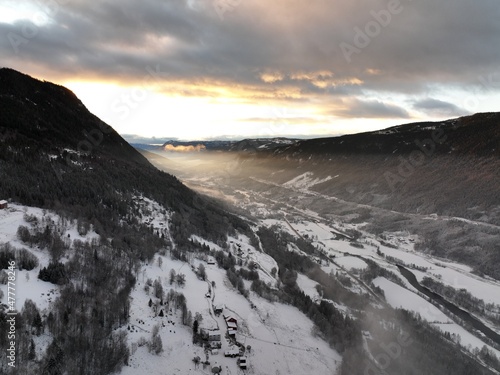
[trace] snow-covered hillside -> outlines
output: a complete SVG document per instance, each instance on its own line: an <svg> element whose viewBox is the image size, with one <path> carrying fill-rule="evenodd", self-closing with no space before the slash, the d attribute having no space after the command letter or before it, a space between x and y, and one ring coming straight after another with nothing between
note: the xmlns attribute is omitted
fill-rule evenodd
<svg viewBox="0 0 500 375"><path fill-rule="evenodd" d="M223 269L199 259L193 259L189 264L172 259L169 255L159 255L152 264L144 265L139 273L139 280L132 294L129 341L130 346L134 348L129 366L123 367L122 374L127 375L137 374L137 371L153 374L163 374L166 370L173 374L210 373L213 367L221 366L224 374L240 374L236 358L224 357L224 352L236 348L227 335L227 329L224 314L232 316L238 321L236 340L245 347L248 360L248 373L257 374L332 374L340 364L341 358L327 343L313 335L313 323L295 308L279 303L271 303L250 292L249 299L244 298L229 282ZM173 310L166 311L163 317L158 316L148 304L149 299L156 300L151 291L145 292L144 286L148 279L160 281L166 294L172 289L186 296L187 306L193 316L198 313L203 317L199 326L208 329L220 329L222 338L220 350L207 352L210 365L196 367L193 358L199 356L203 363L207 357L203 348L192 343L192 328L181 324L181 313ZM141 338L150 339L152 327L156 324L160 325L159 333L163 343L163 352L158 355L150 354L146 345L138 346ZM244 256L256 263L267 274L267 268L275 266L269 257L261 253L256 257L254 249ZM169 283L169 275L172 268L177 274L182 273L186 278L184 287ZM206 281L200 280L195 271L201 263L206 269ZM241 242L242 237L229 239L234 244L244 244L244 248L251 248L248 242ZM214 311L215 306L223 306L223 314L216 317ZM198 237L198 241L204 241Z"/></svg>

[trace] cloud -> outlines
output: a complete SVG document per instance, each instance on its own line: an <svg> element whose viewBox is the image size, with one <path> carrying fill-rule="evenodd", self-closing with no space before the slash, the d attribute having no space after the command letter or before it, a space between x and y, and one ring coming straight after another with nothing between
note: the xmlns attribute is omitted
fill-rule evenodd
<svg viewBox="0 0 500 375"><path fill-rule="evenodd" d="M461 108L452 103L431 98L426 98L428 99L423 99L414 103L413 108L426 114L432 116L442 117L446 117L463 116L471 113L466 110Z"/></svg>
<svg viewBox="0 0 500 375"><path fill-rule="evenodd" d="M419 1L401 0L401 12L392 15L353 57L351 62L347 62L340 47L341 43L356 44L356 29L365 32L369 23L377 22L374 15L387 10L387 3L379 0L368 3L364 0L340 1L277 0L273 1L258 0L234 2L221 19L212 1L196 0L156 1L112 0L93 2L79 0L52 2L60 5L51 10L40 6L41 2L32 0L32 9L39 9L26 19L0 23L0 53L2 64L42 78L59 82L72 79L108 81L125 85L141 85L157 66L162 74L149 81L155 90L169 95L213 97L232 97L254 102L323 103L327 106L333 101L347 103L342 112L331 112L333 116L376 118L409 118L409 113L400 105L370 100L377 93L408 99L425 95L435 87L466 90L484 90L478 77L499 71L500 49L495 47L500 39L500 8L497 0L459 0ZM423 103L416 103L414 108L427 114L462 113L456 104ZM50 21L42 24L32 23L39 13L46 15Z"/></svg>
<svg viewBox="0 0 500 375"><path fill-rule="evenodd" d="M398 118L405 119L410 118L409 113L403 108L396 105L373 100L366 101L357 99L346 101L344 108L332 111L332 114L343 117L366 118Z"/></svg>
<svg viewBox="0 0 500 375"><path fill-rule="evenodd" d="M286 0L241 2L220 21L212 2L178 0L172 2L117 0L95 3L74 0L60 4L56 12L49 13L53 21L38 27L38 34L20 47L23 56L31 59L39 58L39 63L47 67L54 62L61 71L101 72L118 78L124 74L142 75L146 65L163 62L174 77L206 77L257 82L261 79L251 72L257 70L279 71L283 74L312 74L319 71L334 72L340 79L366 72L392 72L392 80L429 78L461 82L463 73L494 66L500 56L500 51L492 47L500 35L500 27L497 22L500 12L497 1L485 0L478 4L463 0L442 0L437 3L402 1L402 12L392 16L391 21L350 64L346 62L339 48L341 42L354 43L355 27L362 28L373 19L371 11L383 11L386 5L377 0L368 9L364 0L355 0L347 4L332 0L312 2L301 0L290 1ZM23 24L2 24L2 35L14 31L23 37ZM2 56L12 56L13 49L4 37L2 45Z"/></svg>
<svg viewBox="0 0 500 375"><path fill-rule="evenodd" d="M193 145L183 146L185 145L176 145L168 144L164 146L164 150L170 152L178 152L182 153L189 152L198 152L206 150L206 146L202 144L199 144L195 146Z"/></svg>

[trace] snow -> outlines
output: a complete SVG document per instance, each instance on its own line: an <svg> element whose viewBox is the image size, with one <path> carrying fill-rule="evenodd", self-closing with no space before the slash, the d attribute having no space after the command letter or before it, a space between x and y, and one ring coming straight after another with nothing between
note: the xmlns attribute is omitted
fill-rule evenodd
<svg viewBox="0 0 500 375"><path fill-rule="evenodd" d="M483 279L471 274L464 273L456 269L452 269L448 267L444 268L442 267L437 267L430 272L430 273L438 276L439 280L444 283L457 289L465 289L478 298L482 299L487 303L494 303L500 306L500 283L490 280ZM419 277L420 281L423 277Z"/></svg>
<svg viewBox="0 0 500 375"><path fill-rule="evenodd" d="M27 225L23 219L25 212L29 215L34 215L38 217L42 217L43 215L42 210L37 208L26 207L11 203L8 209L0 210L0 243L15 242L17 241L17 230L20 225Z"/></svg>
<svg viewBox="0 0 500 375"><path fill-rule="evenodd" d="M226 324L222 315L218 317L211 315L210 304L212 298L213 305L225 305L223 314L234 316L238 321L237 340L246 346L251 345L251 351L244 354L248 357L248 372L255 374L332 374L339 365L342 358L322 340L312 335L313 323L304 315L293 307L277 303L271 303L251 293L251 303L235 290L226 278L225 271L214 265L205 265L208 282L215 282L215 288L210 299L205 297L209 284L198 279L189 265L163 256L162 269L158 265L157 257L154 263L143 266L139 273L139 283L132 292L131 316L130 322L140 327L129 333L128 340L131 347L142 337L149 340L151 335L150 331L155 324L164 321L160 330L164 351L157 356L149 353L146 347L139 347L131 356L129 365L123 368L121 374L126 375L145 373L152 375L165 373L165 364L168 364L169 374L181 374L210 373L210 367L195 369L192 358L199 355L203 362L205 357L202 348L192 344L191 328L181 325L180 320L180 313L169 313L165 318L154 317L148 304L150 296L143 290L144 282L148 278L155 279L159 277L166 292L171 288L166 279L171 268L186 274L186 285L176 290L186 296L189 311L194 315L197 311L203 315L202 327L221 329L224 337L226 329ZM217 354L209 354L211 365L217 364L222 366L224 374L240 374L235 358L225 358L223 352L235 348L223 337L222 347ZM195 267L203 261L195 259L192 265Z"/></svg>
<svg viewBox="0 0 500 375"><path fill-rule="evenodd" d="M386 300L393 308L401 308L419 313L422 317L424 319L431 322L439 321L440 322L452 322L443 312L423 298L412 292L382 277L379 277L373 280L374 285L384 290Z"/></svg>
<svg viewBox="0 0 500 375"><path fill-rule="evenodd" d="M356 257L344 256L346 257L337 257L335 260L336 263L345 268L349 270L350 269L364 269L368 267L367 263L361 259Z"/></svg>
<svg viewBox="0 0 500 375"><path fill-rule="evenodd" d="M472 274L472 270L469 266L447 260L439 259L414 251L414 242L417 237L405 231L403 232L385 233L389 240L399 248L393 248L382 245L374 236L366 233L368 243L363 243L364 249L352 247L349 242L344 240L332 239L334 233L338 232L336 223L326 223L315 220L295 220L295 222L272 219L267 219L262 222L267 226L276 225L296 236L294 229L302 236L306 235L310 239L314 239L313 244L320 247L330 255L335 256L335 262L346 268L365 268L367 264L357 257L345 257L346 254L358 255L372 259L384 268L391 267L384 257L379 256L376 252L377 246L382 254L398 259L408 265L413 264L419 267L427 268L429 272L423 272L412 270L420 281L425 277L432 277L456 289L465 289L473 295L489 303L500 305L500 282ZM324 272L338 271L334 264L323 268ZM298 251L294 247L290 250Z"/></svg>
<svg viewBox="0 0 500 375"><path fill-rule="evenodd" d="M340 363L341 357L323 341L311 335L313 324L308 318L293 307L277 303L273 304L257 297L254 303L258 306L247 318L251 333L246 339L245 344L252 346L252 355L249 360L253 365L255 374L332 374Z"/></svg>
<svg viewBox="0 0 500 375"><path fill-rule="evenodd" d="M313 236L318 238L319 241L333 238L333 234L331 233L330 228L326 228L317 224L317 223L306 221L301 221L296 223L291 223L294 229L303 236L307 235L310 239Z"/></svg>
<svg viewBox="0 0 500 375"><path fill-rule="evenodd" d="M416 312L420 314L422 318L440 328L444 332L460 334L461 340L461 344L467 347L469 345L473 348L481 349L485 345L492 350L500 357L500 351L494 349L466 330L454 322L449 318L440 310L430 302L416 294L382 277L379 277L373 280L373 284L384 290L386 301L394 308L401 308L407 310Z"/></svg>
<svg viewBox="0 0 500 375"><path fill-rule="evenodd" d="M401 260L407 264L414 264L420 267L428 268L428 272L414 272L420 282L424 277L430 277L432 276L447 285L457 289L465 289L476 297L483 300L487 303L492 303L500 305L500 282L479 277L471 273L471 269L469 266L449 261L438 259L411 251L402 249L394 249L380 245L380 249L382 253Z"/></svg>
<svg viewBox="0 0 500 375"><path fill-rule="evenodd" d="M51 302L54 302L59 295L59 287L51 283L42 281L38 279L38 275L40 268L40 266L30 271L25 270L21 271L17 270L15 284L16 302L15 306L17 311L21 311L26 300L30 299L35 302L42 315L46 312ZM7 297L7 285L0 285L0 288L5 294L3 303L5 302Z"/></svg>
<svg viewBox="0 0 500 375"><path fill-rule="evenodd" d="M264 282L273 284L276 280L275 278L271 276L273 268L276 269L276 276L278 273L279 268L276 261L270 256L264 253L256 251L249 255L249 259L260 266L258 270L260 280Z"/></svg>
<svg viewBox="0 0 500 375"><path fill-rule="evenodd" d="M303 189L308 189L313 186L330 180L332 179L331 175L323 179L317 178L313 178L314 174L313 172L307 172L302 174L283 184L283 186L288 188Z"/></svg>
<svg viewBox="0 0 500 375"><path fill-rule="evenodd" d="M24 270L16 270L16 307L19 312L27 299L31 299L36 303L42 314L47 311L51 302L54 302L59 294L59 287L51 283L42 281L37 278L41 268L48 266L50 262L50 256L47 250L41 250L37 248L31 248L20 241L17 237L17 228L22 225L29 228L31 224L24 221L24 215L36 216L40 223L43 217L51 219L57 225L61 225L61 218L53 212L32 207L24 206L13 203L5 210L0 210L0 244L7 243L18 249L22 248L27 250L38 258L39 266L30 271ZM62 237L66 239L69 233L71 240L89 241L100 236L91 230L84 237L78 233L75 222L68 221L64 227ZM7 285L0 285L0 289L4 292L4 299L6 299ZM66 261L63 257L62 262Z"/></svg>
<svg viewBox="0 0 500 375"><path fill-rule="evenodd" d="M218 245L210 241L206 240L199 236L195 235L191 235L190 238L190 239L199 243L203 245L205 245L209 246L210 250L212 250L219 251L223 249Z"/></svg>
<svg viewBox="0 0 500 375"><path fill-rule="evenodd" d="M415 236L403 232L391 233L390 238L398 247L397 249L385 246L373 238L368 239L369 244L363 243L365 249L360 249L350 246L349 242L342 240L331 239L332 232L336 233L337 229L330 225L308 221L299 221L290 225L303 236L307 234L309 238L317 239L314 244L319 245L330 254L336 256L335 262L347 268L363 268L367 265L361 259L353 257L341 258L339 254L350 254L363 256L373 259L383 266L387 267L387 262L381 257L375 253L375 246L379 247L381 253L400 260L407 264L411 264L429 269L427 273L416 272L417 277L420 281L425 277L434 277L445 284L457 289L465 289L476 297L481 299L488 303L494 303L500 305L500 283L494 280L483 278L473 274L470 266L446 260L434 258L426 254L420 254L414 250L414 244L411 240L415 241ZM267 224L273 223L278 225L279 220L266 220ZM281 228L287 229L282 221ZM355 266L357 261L359 265L363 264L363 267Z"/></svg>
<svg viewBox="0 0 500 375"><path fill-rule="evenodd" d="M63 222L61 218L53 212L33 207L29 207L11 203L8 209L0 210L0 244L8 243L18 249L25 249L38 258L39 266L30 271L26 270L15 270L15 308L19 313L28 299L32 300L37 306L43 319L49 313L51 306L60 295L59 286L37 279L41 268L46 267L50 261L50 256L48 250L41 250L37 247L31 248L20 241L17 237L17 228L22 225L30 228L31 224L24 221L24 214L34 216L38 219L38 223L42 223L42 220L45 216L46 222L51 222L63 231L62 236L66 240L70 234L71 240L77 240L88 241L99 237L95 232L91 231L85 236L79 235L76 226L76 222L69 221ZM39 361L42 358L48 346L52 340L51 336L46 333L33 337L36 349L36 356ZM8 285L0 285L0 289L5 294L1 303L6 303L8 294L7 289ZM67 258L62 258L62 262L67 261ZM71 254L71 248L66 255Z"/></svg>
<svg viewBox="0 0 500 375"><path fill-rule="evenodd" d="M246 346L251 344L252 350L247 354L249 365L248 373L257 374L335 374L342 358L322 340L313 334L313 323L295 307L267 301L250 292L249 299L244 298L229 282L224 271L215 264L206 264L206 258L191 257L187 263L172 259L169 255L158 256L149 264L143 264L138 274L137 284L131 294L130 327L128 342L132 352L129 364L120 372L126 375L139 373L164 374L167 367L170 374L211 373L210 367L196 369L192 360L196 355L205 360L203 348L193 345L191 328L181 325L181 312L165 311L165 318L157 317L148 305L153 287L147 293L144 288L147 279L160 280L166 294L171 288L185 295L188 309L194 314L199 313L203 318L201 327L208 329L220 329L224 336L227 330L223 317L214 315L212 305L223 305L225 312L238 320L237 340ZM394 233L390 241L399 248L395 249L383 245L373 236L366 235L363 249L355 248L347 241L335 238L335 234L356 226L323 220L311 210L297 210L301 216L289 220L265 219L260 223L267 226L277 225L292 235L305 237L334 257L336 263L348 270L366 268L368 264L354 254L375 260L380 266L393 269L387 260L376 253L377 246L382 253L401 260L406 263L428 268L428 273L412 270L420 281L424 276L432 276L457 289L464 288L485 301L500 304L500 283L471 274L470 267L416 253L409 233ZM17 308L21 308L27 298L34 300L42 311L46 311L58 296L58 287L36 279L40 268L46 266L50 259L48 252L28 248L17 239L16 232L19 225L30 226L23 219L25 211L40 218L47 213L40 209L11 204L8 210L0 210L0 243L10 242L13 246L26 248L38 257L41 265L33 271L17 271ZM438 308L419 295L380 276L372 283L384 290L387 302L392 306L417 312L426 320L443 331L460 335L462 345L480 349L486 344L451 320ZM258 265L259 278L273 287L277 281L270 273L279 266L272 257L251 246L249 238L240 233L228 238L229 250L246 265L251 261ZM171 213L158 203L145 197L139 196L133 199L142 211L138 219L169 237L169 229ZM235 348L223 337L220 354L209 354L211 364L221 365L224 373L241 374L234 358L225 358L223 352ZM146 346L136 347L141 338L149 341L154 324L159 324L164 351L158 355L150 354ZM318 300L317 283L299 272L297 279L298 287L314 300ZM286 183L289 188L305 189L324 180L313 179L313 174L308 172ZM99 237L93 230L84 236L79 235L75 223L69 222L64 229L64 236L70 235L71 240L87 241ZM186 275L185 287L169 284L170 269ZM212 251L227 248L192 234L191 239L208 245ZM206 267L207 281L200 280L194 271L201 263ZM341 271L335 264L321 267L327 273ZM289 250L305 254L293 244L289 244ZM261 210L267 215L269 206L263 204ZM349 314L349 310L343 306L337 305L344 313ZM61 219L56 215L49 213L56 223ZM248 289L251 283L245 279L245 285ZM0 285L5 294L6 286ZM40 345L49 345L47 340ZM216 288L210 288L213 281ZM354 280L355 288L360 288Z"/></svg>
<svg viewBox="0 0 500 375"><path fill-rule="evenodd" d="M333 272L335 274L340 268L335 265L336 264L331 263L327 266L322 266L321 268L325 273L329 274Z"/></svg>
<svg viewBox="0 0 500 375"><path fill-rule="evenodd" d="M320 298L320 296L316 288L317 283L306 276L300 273L298 273L297 278L297 284L301 290L313 300L313 301Z"/></svg>
<svg viewBox="0 0 500 375"><path fill-rule="evenodd" d="M249 262L253 262L258 265L257 271L259 274L259 278L264 282L274 284L276 280L271 275L273 268L275 268L277 272L279 268L277 263L272 257L250 245L250 239L246 236L239 233L237 237L228 236L228 239L232 252L238 257Z"/></svg>

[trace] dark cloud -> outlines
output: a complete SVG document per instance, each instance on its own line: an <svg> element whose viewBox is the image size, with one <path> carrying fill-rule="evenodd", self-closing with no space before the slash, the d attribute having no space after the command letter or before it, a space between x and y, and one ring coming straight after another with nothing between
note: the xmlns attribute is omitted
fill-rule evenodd
<svg viewBox="0 0 500 375"><path fill-rule="evenodd" d="M405 109L395 105L373 100L369 101L355 99L353 100L349 100L344 108L334 111L335 114L345 117L370 118L397 118L406 119L411 117Z"/></svg>
<svg viewBox="0 0 500 375"><path fill-rule="evenodd" d="M311 1L307 0L241 1L226 9L221 20L213 1L197 0L160 1L156 0L105 0L93 2L73 0L60 2L60 6L48 13L52 22L36 27L27 20L0 26L0 48L1 64L47 78L95 78L126 82L141 82L152 67L160 66L165 91L172 90L172 82L186 82L180 93L198 93L201 86L230 86L255 99L272 97L294 99L326 95L346 98L359 97L365 91L419 96L437 85L481 89L479 76L498 71L500 30L500 8L496 0L473 2L469 0L401 0L397 12L389 13L387 2L380 0L342 2L338 0ZM404 109L377 102L352 101L363 116L409 117ZM426 108L424 103L416 103L416 109L437 112L454 108ZM349 45L355 50L347 60L341 45ZM269 72L283 78L272 81L262 79ZM36 31L36 35L27 36L24 31L30 28ZM12 47L12 36L17 36L18 47ZM346 110L345 114L356 115L355 111Z"/></svg>
<svg viewBox="0 0 500 375"><path fill-rule="evenodd" d="M415 102L413 106L416 110L421 111L430 116L445 117L463 116L470 114L467 110L460 108L454 104L447 102L431 98L428 98Z"/></svg>

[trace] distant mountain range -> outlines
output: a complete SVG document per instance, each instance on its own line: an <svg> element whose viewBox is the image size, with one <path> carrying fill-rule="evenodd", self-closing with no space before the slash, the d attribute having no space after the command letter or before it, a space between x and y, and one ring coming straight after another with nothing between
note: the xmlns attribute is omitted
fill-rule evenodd
<svg viewBox="0 0 500 375"><path fill-rule="evenodd" d="M315 191L358 202L406 212L437 213L483 220L500 225L500 201L498 191L500 184L500 113L483 113L441 122L418 123L399 126L380 131L329 138L299 141L290 146L278 148L262 154L260 162L267 163L272 159L278 164L288 164L291 174L283 173L278 179L285 181L309 170L326 181L313 187ZM327 180L328 175L333 179Z"/></svg>
<svg viewBox="0 0 500 375"><path fill-rule="evenodd" d="M403 230L410 228L418 229L426 242L422 250L431 249L438 255L467 262L481 272L500 278L498 244L494 235L500 228L500 113L480 113L474 115L437 122L424 122L402 125L378 131L337 137L286 141L245 140L238 143L239 149L253 152L237 152L236 144L225 145L224 151L233 151L238 161L233 162L239 172L231 174L229 189L252 186L253 191L280 196L301 194L301 189L307 192L307 196L332 197L360 206L376 232L391 226ZM424 225L432 215L449 218L449 227L461 227L466 236L453 236L444 231ZM181 175L187 164L173 161L157 160L155 156L147 155L151 160ZM379 217L380 209L389 215L400 213L414 215L414 222ZM334 205L315 207L327 215ZM474 223L484 223L484 226L476 226L477 233L473 231ZM265 181L264 186L254 181Z"/></svg>
<svg viewBox="0 0 500 375"><path fill-rule="evenodd" d="M423 122L401 125L378 131L328 138L323 138L299 141L288 147L275 150L279 153L303 157L316 156L327 156L341 154L354 154L358 153L371 154L406 155L411 153L415 155L421 151L427 156L434 154L462 155L486 157L500 157L500 113L480 113L475 115L437 122Z"/></svg>
<svg viewBox="0 0 500 375"><path fill-rule="evenodd" d="M405 212L438 213L482 220L500 225L500 204L498 190L500 183L500 113L480 113L474 115L437 122L423 122L401 125L378 131L335 137L304 140L280 138L266 139L251 139L239 141L187 142L170 141L153 150L202 151L245 151L241 155L251 172L248 155L252 154L251 164L255 173L264 177L273 172L273 182L284 183L305 173L313 172L321 182L312 188L319 193L336 196L347 200Z"/></svg>
<svg viewBox="0 0 500 375"><path fill-rule="evenodd" d="M137 143L132 142L131 144L138 149L153 151L182 152L218 151L225 151L238 152L242 151L249 152L254 152L268 150L273 150L280 147L292 145L298 142L298 139L294 139L279 137L274 138L268 138L246 139L238 141L218 140L207 141L201 140L188 141L168 140L161 146L153 144Z"/></svg>

